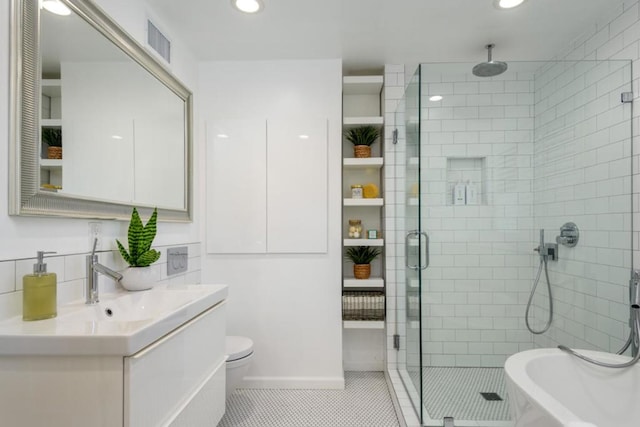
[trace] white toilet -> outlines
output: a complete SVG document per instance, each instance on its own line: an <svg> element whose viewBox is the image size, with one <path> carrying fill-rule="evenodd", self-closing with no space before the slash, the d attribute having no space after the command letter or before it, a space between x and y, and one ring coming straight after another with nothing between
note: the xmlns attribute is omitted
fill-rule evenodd
<svg viewBox="0 0 640 427"><path fill-rule="evenodd" d="M253 340L242 336L226 336L225 352L228 357L226 363L226 397L228 398L238 386L247 372L253 356Z"/></svg>

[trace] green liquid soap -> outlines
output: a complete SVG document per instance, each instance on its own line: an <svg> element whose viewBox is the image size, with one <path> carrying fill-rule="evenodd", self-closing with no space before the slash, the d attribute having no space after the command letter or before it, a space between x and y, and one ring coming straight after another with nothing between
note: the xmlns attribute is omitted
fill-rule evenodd
<svg viewBox="0 0 640 427"><path fill-rule="evenodd" d="M28 274L23 277L23 320L27 321L40 320L57 317L57 278L55 273L43 273L41 274Z"/></svg>

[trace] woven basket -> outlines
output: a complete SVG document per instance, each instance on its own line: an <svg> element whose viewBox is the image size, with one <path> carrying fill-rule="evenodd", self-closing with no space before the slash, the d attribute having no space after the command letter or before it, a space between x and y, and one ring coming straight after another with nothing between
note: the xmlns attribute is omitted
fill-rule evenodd
<svg viewBox="0 0 640 427"><path fill-rule="evenodd" d="M354 148L354 157L357 158L367 158L371 157L371 147L366 145L355 145Z"/></svg>
<svg viewBox="0 0 640 427"><path fill-rule="evenodd" d="M342 298L343 316L343 320L353 320L357 321L370 320L384 320L385 316L385 295L381 292L344 292Z"/></svg>
<svg viewBox="0 0 640 427"><path fill-rule="evenodd" d="M353 269L354 273L354 277L357 279L367 279L370 277L371 271L371 265L369 264L354 264Z"/></svg>
<svg viewBox="0 0 640 427"><path fill-rule="evenodd" d="M62 159L62 147L50 146L49 145L47 152L48 159Z"/></svg>

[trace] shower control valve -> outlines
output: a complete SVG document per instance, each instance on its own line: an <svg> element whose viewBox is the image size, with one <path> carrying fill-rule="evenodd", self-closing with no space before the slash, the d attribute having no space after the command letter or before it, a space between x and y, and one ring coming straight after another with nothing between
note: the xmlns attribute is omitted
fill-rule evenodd
<svg viewBox="0 0 640 427"><path fill-rule="evenodd" d="M563 225L560 229L560 234L556 238L556 242L570 248L576 247L579 239L579 230L576 224L572 222L568 222Z"/></svg>
<svg viewBox="0 0 640 427"><path fill-rule="evenodd" d="M557 261L558 257L558 244L552 243L545 243L543 247L541 252L541 256L545 256L549 260L553 261Z"/></svg>
<svg viewBox="0 0 640 427"><path fill-rule="evenodd" d="M544 257L549 260L556 261L558 258L558 244L550 243L545 243L544 245L533 248L535 249L533 250L539 253L541 257Z"/></svg>

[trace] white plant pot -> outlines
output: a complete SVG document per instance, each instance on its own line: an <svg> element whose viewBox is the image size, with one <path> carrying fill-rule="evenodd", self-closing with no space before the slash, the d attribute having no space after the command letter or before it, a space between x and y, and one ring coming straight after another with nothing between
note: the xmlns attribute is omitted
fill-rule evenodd
<svg viewBox="0 0 640 427"><path fill-rule="evenodd" d="M147 267L129 267L122 273L123 277L120 282L125 289L131 291L138 291L150 289L159 281L159 270L152 267L151 265Z"/></svg>

